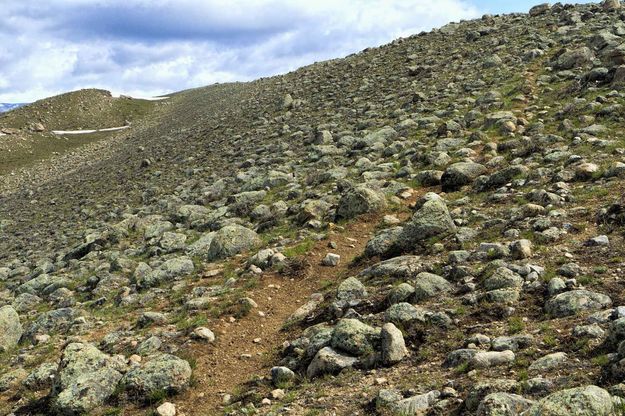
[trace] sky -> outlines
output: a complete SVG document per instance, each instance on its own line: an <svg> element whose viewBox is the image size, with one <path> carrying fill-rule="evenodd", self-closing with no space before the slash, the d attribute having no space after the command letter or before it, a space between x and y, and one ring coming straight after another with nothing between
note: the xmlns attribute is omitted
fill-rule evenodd
<svg viewBox="0 0 625 416"><path fill-rule="evenodd" d="M472 0L122 0L0 0L0 102L28 102L80 88L100 88L137 97L149 97L220 82L243 81L284 73L318 61L340 57L454 21L479 17L485 13L504 13L527 10L540 1Z"/></svg>

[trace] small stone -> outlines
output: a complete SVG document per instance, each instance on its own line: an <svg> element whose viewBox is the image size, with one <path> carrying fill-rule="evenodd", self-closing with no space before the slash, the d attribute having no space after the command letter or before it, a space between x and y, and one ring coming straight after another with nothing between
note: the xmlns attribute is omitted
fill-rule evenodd
<svg viewBox="0 0 625 416"><path fill-rule="evenodd" d="M589 239L591 240L586 241L585 246L594 247L600 246L601 247L609 246L610 242L608 236L604 235L601 235L596 237Z"/></svg>
<svg viewBox="0 0 625 416"><path fill-rule="evenodd" d="M470 362L470 366L475 369L478 368L486 368L509 364L515 361L515 354L509 350L499 352L497 351L479 352L472 358Z"/></svg>
<svg viewBox="0 0 625 416"><path fill-rule="evenodd" d="M289 383L294 380L296 376L293 371L286 367L273 367L271 370L271 375L272 383L276 386L280 386L284 384Z"/></svg>
<svg viewBox="0 0 625 416"><path fill-rule="evenodd" d="M214 342L215 340L215 334L209 329L205 327L197 327L193 332L193 337L197 339L202 340L209 342Z"/></svg>
<svg viewBox="0 0 625 416"><path fill-rule="evenodd" d="M334 267L338 266L338 265L340 261L340 255L332 253L328 253L322 261L322 265L327 266Z"/></svg>
<svg viewBox="0 0 625 416"><path fill-rule="evenodd" d="M524 259L532 257L532 245L531 241L524 239L513 242L510 247L510 249L513 258L518 259Z"/></svg>
<svg viewBox="0 0 625 416"><path fill-rule="evenodd" d="M282 389L276 389L272 391L271 392L271 398L275 400L280 400L284 398L285 396L285 391Z"/></svg>
<svg viewBox="0 0 625 416"><path fill-rule="evenodd" d="M175 416L176 414L176 407L173 403L167 402L165 402L158 407L156 411L159 416Z"/></svg>

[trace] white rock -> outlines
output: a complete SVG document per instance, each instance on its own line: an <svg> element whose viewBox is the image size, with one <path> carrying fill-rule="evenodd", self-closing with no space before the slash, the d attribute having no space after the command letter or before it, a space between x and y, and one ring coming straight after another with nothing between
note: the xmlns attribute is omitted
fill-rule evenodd
<svg viewBox="0 0 625 416"><path fill-rule="evenodd" d="M340 255L332 253L328 253L322 261L322 265L334 267L338 265L340 261Z"/></svg>
<svg viewBox="0 0 625 416"><path fill-rule="evenodd" d="M215 334L209 329L205 327L197 327L193 332L193 336L194 338L204 340L208 342L214 342L215 340Z"/></svg>
<svg viewBox="0 0 625 416"><path fill-rule="evenodd" d="M165 402L158 407L156 411L159 416L175 416L176 414L176 407L173 403L167 402Z"/></svg>

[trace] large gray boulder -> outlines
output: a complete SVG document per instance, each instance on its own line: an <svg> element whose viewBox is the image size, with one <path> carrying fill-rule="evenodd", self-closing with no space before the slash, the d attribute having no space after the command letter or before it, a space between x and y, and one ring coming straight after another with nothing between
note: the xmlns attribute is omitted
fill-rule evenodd
<svg viewBox="0 0 625 416"><path fill-rule="evenodd" d="M403 399L389 405L388 407L392 415L399 416L418 416L423 415L440 399L441 393L434 389L433 391Z"/></svg>
<svg viewBox="0 0 625 416"><path fill-rule="evenodd" d="M176 394L187 388L191 380L192 370L187 361L169 354L158 354L148 357L147 363L131 370L125 375L122 381L126 387L130 395L142 400L148 399L152 395L156 393Z"/></svg>
<svg viewBox="0 0 625 416"><path fill-rule="evenodd" d="M618 10L622 7L621 6L620 0L604 0L601 4L602 8L606 11L611 11Z"/></svg>
<svg viewBox="0 0 625 416"><path fill-rule="evenodd" d="M458 162L448 167L443 174L441 180L442 190L445 192L453 192L465 185L471 184L478 176L483 175L486 171L486 167L480 164L472 162Z"/></svg>
<svg viewBox="0 0 625 416"><path fill-rule="evenodd" d="M23 331L19 316L13 307L7 305L0 308L0 351L5 351L14 348L18 343L22 335Z"/></svg>
<svg viewBox="0 0 625 416"><path fill-rule="evenodd" d="M547 313L554 317L562 317L574 315L587 311L599 310L609 307L612 303L611 299L606 295L586 290L575 290L559 294L547 301L545 308Z"/></svg>
<svg viewBox="0 0 625 416"><path fill-rule="evenodd" d="M380 339L380 331L356 319L342 319L335 327L332 334L331 345L334 349L342 351L352 355L359 356L373 352Z"/></svg>
<svg viewBox="0 0 625 416"><path fill-rule="evenodd" d="M452 234L456 232L456 227L450 215L444 200L438 195L434 193L428 193L418 201L416 205L416 210L411 218L404 226L397 243L398 248L392 248L393 251L401 250L402 251L413 250L420 243L432 237Z"/></svg>
<svg viewBox="0 0 625 416"><path fill-rule="evenodd" d="M365 248L365 256L370 257L380 256L391 257L393 254L393 250L399 250L398 244L403 234L403 227L399 226L387 228L380 231L373 237L368 242Z"/></svg>
<svg viewBox="0 0 625 416"><path fill-rule="evenodd" d="M476 369L487 368L510 364L514 362L515 358L515 354L509 350L504 351L487 351L479 352L470 360L469 365L473 368L478 368Z"/></svg>
<svg viewBox="0 0 625 416"><path fill-rule="evenodd" d="M386 206L386 201L384 195L379 192L363 186L358 186L349 189L342 195L339 201L336 214L338 219L351 219L357 216L365 213L378 211L382 209Z"/></svg>
<svg viewBox="0 0 625 416"><path fill-rule="evenodd" d="M421 257L408 255L393 258L378 263L362 271L359 275L362 279L368 280L372 280L384 278L389 278L395 280L409 280L425 269Z"/></svg>
<svg viewBox="0 0 625 416"><path fill-rule="evenodd" d="M157 269L153 270L146 263L140 263L135 270L134 275L135 281L139 287L144 289L154 287L163 282L173 280L193 272L195 268L193 261L189 257L184 256L172 258L166 261Z"/></svg>
<svg viewBox="0 0 625 416"><path fill-rule="evenodd" d="M408 353L402 333L393 323L387 323L382 327L381 334L382 362L386 365L392 365L398 363L406 357Z"/></svg>
<svg viewBox="0 0 625 416"><path fill-rule="evenodd" d="M57 289L70 287L72 283L71 280L63 276L54 276L46 274L42 274L24 283L17 288L17 293L20 294L28 293L34 295L46 295L51 293Z"/></svg>
<svg viewBox="0 0 625 416"><path fill-rule="evenodd" d="M445 279L438 275L426 272L423 272L417 275L416 279L414 297L415 301L419 302L433 297L439 295L453 291L453 286Z"/></svg>
<svg viewBox="0 0 625 416"><path fill-rule="evenodd" d="M590 384L589 386L574 388L557 392L550 395L533 405L527 413L527 416L569 416L573 415L586 416L611 416L615 415L615 411L611 396L606 390Z"/></svg>
<svg viewBox="0 0 625 416"><path fill-rule="evenodd" d="M554 67L558 69L566 70L587 65L591 65L595 56L591 49L587 47L581 47L581 48L570 50L565 52L557 58Z"/></svg>
<svg viewBox="0 0 625 416"><path fill-rule="evenodd" d="M511 416L520 415L532 406L535 402L516 394L498 392L487 395L478 406L477 413L478 416Z"/></svg>
<svg viewBox="0 0 625 416"><path fill-rule="evenodd" d="M120 365L109 356L90 344L78 343L72 343L67 346L63 353L52 388L53 406L57 414L66 415L78 415L87 414L103 404L113 395L122 376Z"/></svg>
<svg viewBox="0 0 625 416"><path fill-rule="evenodd" d="M354 277L350 277L342 282L339 286L337 290L337 300L342 300L347 301L352 300L361 299L367 296L367 292L365 287L358 279Z"/></svg>
<svg viewBox="0 0 625 416"><path fill-rule="evenodd" d="M319 350L307 368L307 377L311 379L324 374L336 374L346 368L351 368L358 362L357 358L344 355L337 352L330 347L325 347Z"/></svg>
<svg viewBox="0 0 625 416"><path fill-rule="evenodd" d="M211 242L207 257L209 261L227 258L252 248L260 244L260 239L254 231L240 225L232 224L222 228L215 233Z"/></svg>

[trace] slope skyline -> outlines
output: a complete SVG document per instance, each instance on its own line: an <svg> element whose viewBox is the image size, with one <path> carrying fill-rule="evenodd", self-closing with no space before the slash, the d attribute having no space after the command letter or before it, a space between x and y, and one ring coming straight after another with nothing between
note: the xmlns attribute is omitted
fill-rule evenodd
<svg viewBox="0 0 625 416"><path fill-rule="evenodd" d="M8 0L1 11L0 46L0 103L30 102L60 93L83 88L103 88L118 94L152 96L220 82L245 81L284 73L318 61L342 57L368 47L381 45L399 37L442 26L449 22L480 17L483 13L504 13L528 10L536 1L500 2L489 0L442 0L436 3L404 0L380 1L321 1L314 4L298 4L283 0L236 1L232 2L186 0L174 2L169 0L156 2L108 0L96 3L79 0L53 0L43 6L33 1Z"/></svg>

